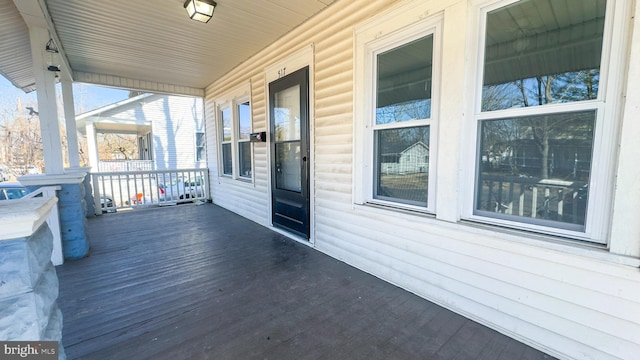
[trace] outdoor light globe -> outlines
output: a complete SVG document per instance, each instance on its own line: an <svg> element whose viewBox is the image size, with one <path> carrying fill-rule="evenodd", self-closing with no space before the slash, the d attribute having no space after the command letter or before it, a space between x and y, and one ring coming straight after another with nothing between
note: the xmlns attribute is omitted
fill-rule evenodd
<svg viewBox="0 0 640 360"><path fill-rule="evenodd" d="M184 7L188 14L191 19L206 23L210 20L213 14L215 8L217 4L211 0L188 0L184 3Z"/></svg>

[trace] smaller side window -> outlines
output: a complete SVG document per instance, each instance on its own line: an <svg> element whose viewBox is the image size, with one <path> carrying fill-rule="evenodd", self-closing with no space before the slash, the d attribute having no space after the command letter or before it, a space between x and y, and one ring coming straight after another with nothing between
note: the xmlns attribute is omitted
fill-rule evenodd
<svg viewBox="0 0 640 360"><path fill-rule="evenodd" d="M232 148L232 117L231 108L223 108L220 113L221 119L220 124L221 128L220 130L221 137L220 139L221 143L222 157L221 155L222 163L222 173L229 176L233 175Z"/></svg>
<svg viewBox="0 0 640 360"><path fill-rule="evenodd" d="M204 161L205 159L205 133L203 132L196 132L195 135L195 158L196 162Z"/></svg>
<svg viewBox="0 0 640 360"><path fill-rule="evenodd" d="M242 178L252 178L251 147L250 139L251 127L251 110L249 101L248 101L237 104L238 128L238 167L239 171L238 176Z"/></svg>

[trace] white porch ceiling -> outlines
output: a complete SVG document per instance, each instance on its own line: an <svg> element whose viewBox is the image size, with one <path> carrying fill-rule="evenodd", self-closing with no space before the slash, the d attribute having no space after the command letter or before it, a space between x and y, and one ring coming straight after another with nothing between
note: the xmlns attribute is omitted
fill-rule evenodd
<svg viewBox="0 0 640 360"><path fill-rule="evenodd" d="M188 19L181 0L16 0L37 2L49 18L60 41L58 45L63 51L72 70L73 79L114 86L114 78L126 85L145 82L202 89L282 35L299 25L336 0L219 0L212 20L207 25ZM0 72L17 86L27 91L33 90L34 78L31 62L28 28L13 0L0 0Z"/></svg>

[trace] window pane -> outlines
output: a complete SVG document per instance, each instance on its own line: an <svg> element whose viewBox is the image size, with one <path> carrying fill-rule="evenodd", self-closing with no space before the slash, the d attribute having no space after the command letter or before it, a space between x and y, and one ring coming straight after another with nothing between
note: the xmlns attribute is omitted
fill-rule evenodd
<svg viewBox="0 0 640 360"><path fill-rule="evenodd" d="M204 146L200 147L196 147L196 162L203 161L205 158L205 150Z"/></svg>
<svg viewBox="0 0 640 360"><path fill-rule="evenodd" d="M275 94L274 114L275 130L275 141L283 141L300 140L300 84L292 87L279 92Z"/></svg>
<svg viewBox="0 0 640 360"><path fill-rule="evenodd" d="M196 162L204 160L205 154L205 134L202 132L196 132Z"/></svg>
<svg viewBox="0 0 640 360"><path fill-rule="evenodd" d="M196 146L199 147L204 147L205 143L205 134L202 132L196 132Z"/></svg>
<svg viewBox="0 0 640 360"><path fill-rule="evenodd" d="M222 131L223 137L222 141L226 142L227 141L231 141L232 139L232 115L230 107L222 110L222 127L223 127Z"/></svg>
<svg viewBox="0 0 640 360"><path fill-rule="evenodd" d="M238 144L239 150L239 168L240 172L238 176L250 178L252 176L251 159L251 142L241 142Z"/></svg>
<svg viewBox="0 0 640 360"><path fill-rule="evenodd" d="M433 45L433 36L430 35L389 51L377 55L376 120L376 124L383 124L406 121L414 119L425 119L430 118Z"/></svg>
<svg viewBox="0 0 640 360"><path fill-rule="evenodd" d="M553 103L565 103L593 99L597 98L599 83L606 0L585 1L581 0L523 0L491 12L487 14L484 72L482 100L482 112L517 107L535 106Z"/></svg>
<svg viewBox="0 0 640 360"><path fill-rule="evenodd" d="M530 223L544 221L544 225L579 230L583 230L587 205L593 143L593 133L596 115L595 110L588 111L481 121L481 141L479 151L479 173L476 191L476 211L503 214L497 216ZM581 226L566 226L566 224L577 224Z"/></svg>
<svg viewBox="0 0 640 360"><path fill-rule="evenodd" d="M244 102L246 103L238 104L238 116L239 120L238 129L238 133L239 135L238 140L249 140L250 136L251 128L251 121L250 106L249 102Z"/></svg>
<svg viewBox="0 0 640 360"><path fill-rule="evenodd" d="M232 175L232 159L231 144L229 143L225 143L227 144L222 144L222 152L223 170L223 174L228 175Z"/></svg>
<svg viewBox="0 0 640 360"><path fill-rule="evenodd" d="M415 205L426 206L428 194L429 142L429 126L416 127L376 131L376 174L374 174L376 181L375 198L400 202Z"/></svg>
<svg viewBox="0 0 640 360"><path fill-rule="evenodd" d="M300 141L284 143L275 143L276 161L276 188L281 189L288 190L297 192L301 192L301 173L300 150Z"/></svg>

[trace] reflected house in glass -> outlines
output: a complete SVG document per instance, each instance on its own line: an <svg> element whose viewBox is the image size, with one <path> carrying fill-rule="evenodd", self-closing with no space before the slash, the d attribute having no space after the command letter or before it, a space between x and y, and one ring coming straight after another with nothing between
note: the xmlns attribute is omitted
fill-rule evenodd
<svg viewBox="0 0 640 360"><path fill-rule="evenodd" d="M381 174L404 174L425 173L428 171L429 161L429 148L424 142L420 141L395 153L381 153Z"/></svg>

